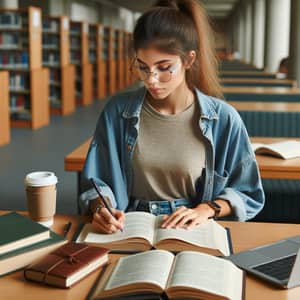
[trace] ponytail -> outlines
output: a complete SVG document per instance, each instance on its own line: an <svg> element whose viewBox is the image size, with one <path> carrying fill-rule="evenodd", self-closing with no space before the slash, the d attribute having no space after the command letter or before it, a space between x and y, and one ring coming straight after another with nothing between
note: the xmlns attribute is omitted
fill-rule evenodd
<svg viewBox="0 0 300 300"><path fill-rule="evenodd" d="M196 87L209 96L222 97L221 89L218 78L218 64L215 51L212 32L207 15L203 7L195 0L160 0L155 3L154 7L145 13L138 19L133 35L133 46L135 51L142 48L153 46L162 51L179 55L183 61L186 61L188 52L192 50L196 51L196 59L191 68L187 70L186 75L187 83L191 88Z"/></svg>

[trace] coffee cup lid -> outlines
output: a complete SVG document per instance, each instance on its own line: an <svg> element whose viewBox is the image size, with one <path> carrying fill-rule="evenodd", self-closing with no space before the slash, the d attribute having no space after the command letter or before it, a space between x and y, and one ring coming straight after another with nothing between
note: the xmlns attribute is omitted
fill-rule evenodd
<svg viewBox="0 0 300 300"><path fill-rule="evenodd" d="M26 175L25 180L25 185L32 186L44 186L56 184L58 182L57 178L53 172L45 171L41 171L37 172L33 172Z"/></svg>

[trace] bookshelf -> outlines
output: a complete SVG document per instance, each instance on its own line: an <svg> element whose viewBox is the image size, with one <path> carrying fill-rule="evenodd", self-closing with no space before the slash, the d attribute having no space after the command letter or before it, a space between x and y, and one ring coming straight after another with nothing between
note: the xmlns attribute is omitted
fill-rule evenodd
<svg viewBox="0 0 300 300"><path fill-rule="evenodd" d="M117 88L120 90L124 88L125 87L124 78L124 67L125 69L124 59L125 55L124 54L124 31L119 29L117 30L115 30L115 34L116 46L115 51L116 55L116 68Z"/></svg>
<svg viewBox="0 0 300 300"><path fill-rule="evenodd" d="M8 72L4 71L0 71L0 124L0 146L3 145L8 144L10 141L10 128L9 107L9 76Z"/></svg>
<svg viewBox="0 0 300 300"><path fill-rule="evenodd" d="M97 25L95 24L89 24L88 38L89 40L89 62L92 66L92 92L93 98L97 98L97 76L98 78L97 69Z"/></svg>
<svg viewBox="0 0 300 300"><path fill-rule="evenodd" d="M104 26L103 28L102 47L102 59L104 67L104 72L103 76L104 80L104 86L103 88L105 96L109 95L109 68L108 64L109 50L109 31L107 26Z"/></svg>
<svg viewBox="0 0 300 300"><path fill-rule="evenodd" d="M133 57L132 51L131 40L131 33L125 31L124 34L124 71L125 77L124 82L125 80L125 85L128 86L133 82L131 78L132 78L130 71L130 68Z"/></svg>
<svg viewBox="0 0 300 300"><path fill-rule="evenodd" d="M34 7L30 7L23 9L0 9L0 70L5 70L9 71L9 91L11 127L22 127L36 129L49 124L49 112L48 93L49 95L48 82L49 74L47 69L42 68L41 17L41 9Z"/></svg>
<svg viewBox="0 0 300 300"><path fill-rule="evenodd" d="M92 64L89 63L89 48L88 27L88 23L84 22L76 21L70 21L70 45L71 63L76 66L75 85L75 97L77 105L90 105L92 102Z"/></svg>
<svg viewBox="0 0 300 300"><path fill-rule="evenodd" d="M97 67L98 81L97 98L100 99L106 97L106 80L105 82L106 74L106 66L105 57L103 56L104 38L104 28L102 24L98 24L97 26L98 34L97 47L98 45L97 58Z"/></svg>
<svg viewBox="0 0 300 300"><path fill-rule="evenodd" d="M116 91L116 62L115 57L116 59L116 54L115 50L116 44L115 36L113 27L108 26L104 28L104 33L105 51L104 55L106 59L106 74L107 94L110 95L114 94Z"/></svg>
<svg viewBox="0 0 300 300"><path fill-rule="evenodd" d="M94 94L95 98L99 99L103 99L106 95L106 60L107 55L105 54L104 47L104 28L102 24L97 24L91 25L92 29L90 32L92 32L93 38L90 37L90 62L94 62L93 68L94 78L93 83L94 81Z"/></svg>
<svg viewBox="0 0 300 300"><path fill-rule="evenodd" d="M55 17L45 16L43 19L42 44L43 42L43 66L49 68L50 80L49 84L50 88L49 100L50 106L50 112L53 114L57 114L66 115L75 112L75 66L70 64L69 33L69 18L64 16Z"/></svg>

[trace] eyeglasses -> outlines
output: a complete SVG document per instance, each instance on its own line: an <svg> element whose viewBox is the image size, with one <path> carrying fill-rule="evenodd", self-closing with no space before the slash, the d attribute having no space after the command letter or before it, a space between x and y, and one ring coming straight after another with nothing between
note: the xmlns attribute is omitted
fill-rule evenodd
<svg viewBox="0 0 300 300"><path fill-rule="evenodd" d="M151 75L152 76L161 82L167 82L171 80L173 75L177 70L178 69L180 64L179 62L171 66L166 67L168 68L158 67L153 71L149 71L149 67L145 66L139 62L135 59L132 64L130 70L134 77L138 79L138 80L145 81L149 79Z"/></svg>

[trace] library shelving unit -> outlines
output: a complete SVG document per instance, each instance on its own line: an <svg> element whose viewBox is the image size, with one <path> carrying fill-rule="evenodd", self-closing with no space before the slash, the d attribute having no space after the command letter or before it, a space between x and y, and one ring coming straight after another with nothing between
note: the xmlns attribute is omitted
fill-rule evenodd
<svg viewBox="0 0 300 300"><path fill-rule="evenodd" d="M93 79L92 82L93 82L92 86L92 90L93 98L96 98L97 96L97 25L95 24L89 24L89 61L92 66L92 75Z"/></svg>
<svg viewBox="0 0 300 300"><path fill-rule="evenodd" d="M109 55L109 30L107 26L104 26L103 28L102 47L102 59L104 67L104 87L104 96L110 95L109 94L109 65L108 61Z"/></svg>
<svg viewBox="0 0 300 300"><path fill-rule="evenodd" d="M93 98L97 97L97 71L97 25L95 24L89 24L88 33L89 42L88 46L89 52L89 61L92 65L92 92Z"/></svg>
<svg viewBox="0 0 300 300"><path fill-rule="evenodd" d="M0 71L0 124L0 146L3 145L8 144L10 141L10 128L9 107L9 75L7 71Z"/></svg>
<svg viewBox="0 0 300 300"><path fill-rule="evenodd" d="M75 112L75 66L70 64L69 30L69 21L68 17L62 16L57 17L45 16L43 19L42 35L43 51L43 66L49 68L50 80L49 84L50 88L49 100L50 106L50 112L53 114L57 114L66 115Z"/></svg>
<svg viewBox="0 0 300 300"><path fill-rule="evenodd" d="M125 81L125 86L128 86L133 83L132 77L130 72L130 68L132 61L133 58L131 40L131 33L125 31L124 34L124 72L125 76L124 83Z"/></svg>
<svg viewBox="0 0 300 300"><path fill-rule="evenodd" d="M76 66L75 87L75 97L77 105L90 105L92 102L92 64L89 63L89 50L88 27L88 23L81 21L70 21L70 43L71 63Z"/></svg>
<svg viewBox="0 0 300 300"><path fill-rule="evenodd" d="M130 62L128 58L129 58L129 37L128 32L124 31L124 82L125 86L127 86L129 85L130 75L130 71L129 73L130 67Z"/></svg>
<svg viewBox="0 0 300 300"><path fill-rule="evenodd" d="M115 36L116 46L115 50L116 62L116 71L117 85L117 89L121 90L122 89L125 87L124 80L124 66L125 68L124 59L124 31L120 29L116 29L118 30L115 30Z"/></svg>
<svg viewBox="0 0 300 300"><path fill-rule="evenodd" d="M29 7L24 9L0 9L0 70L5 70L9 71L10 101L10 110L11 126L16 127L24 127L36 129L49 124L49 108L48 97L49 93L48 82L49 76L48 69L42 67L42 58L41 11L38 7Z"/></svg>
<svg viewBox="0 0 300 300"><path fill-rule="evenodd" d="M107 94L110 95L114 94L116 91L116 64L115 55L116 55L115 51L116 41L113 28L109 26L105 26L107 27L104 27L104 41L106 44L105 48L106 52L105 54L106 56L106 71L107 75L106 78L107 90Z"/></svg>
<svg viewBox="0 0 300 300"><path fill-rule="evenodd" d="M103 40L104 36L103 29L103 24L89 24L89 41L90 39L89 48L89 59L92 64L93 62L93 74L94 96L97 99L103 99L106 95L106 61L103 50L103 46L104 42Z"/></svg>

